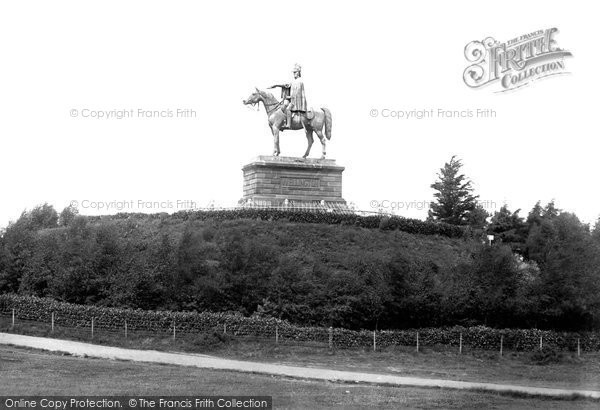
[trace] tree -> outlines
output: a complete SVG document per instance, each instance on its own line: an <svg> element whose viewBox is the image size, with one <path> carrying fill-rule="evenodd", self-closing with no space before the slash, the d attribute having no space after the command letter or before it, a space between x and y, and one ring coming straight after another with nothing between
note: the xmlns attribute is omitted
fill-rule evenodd
<svg viewBox="0 0 600 410"><path fill-rule="evenodd" d="M24 270L25 265L33 253L35 242L34 236L29 227L28 221L22 216L15 222L9 224L2 238L2 243L3 247L0 264L0 292L17 292Z"/></svg>
<svg viewBox="0 0 600 410"><path fill-rule="evenodd" d="M474 209L467 214L467 224L472 228L478 230L483 230L488 224L487 220L490 215L485 209L481 203L477 203Z"/></svg>
<svg viewBox="0 0 600 410"><path fill-rule="evenodd" d="M386 264L382 264L381 261L365 252L365 253L360 252L352 264L352 268L353 276L361 288L357 297L357 303L353 308L356 317L362 319L363 324L369 324L373 329L378 329L380 320L385 311L386 305L391 302L392 296L389 285L390 281L390 274L387 268Z"/></svg>
<svg viewBox="0 0 600 410"><path fill-rule="evenodd" d="M58 221L59 226L68 226L78 214L78 208L71 204L69 206L64 208L61 212L59 216Z"/></svg>
<svg viewBox="0 0 600 410"><path fill-rule="evenodd" d="M58 220L58 215L55 209L51 205L44 203L43 205L39 205L32 209L27 215L30 221L30 226L32 230L42 229L49 228L53 228L57 226Z"/></svg>
<svg viewBox="0 0 600 410"><path fill-rule="evenodd" d="M512 253L510 247L503 245L483 246L474 256L474 261L471 279L471 285L474 291L476 312L486 325L497 325L512 326L511 320L513 315L513 307L517 290L518 280L517 262Z"/></svg>
<svg viewBox="0 0 600 410"><path fill-rule="evenodd" d="M537 201L527 216L527 220L525 222L529 230L535 225L541 225L544 219L549 219L556 218L560 214L561 210L557 208L555 204L554 205L554 199L548 203L543 208L540 202L541 201Z"/></svg>
<svg viewBox="0 0 600 410"><path fill-rule="evenodd" d="M172 288L173 280L173 272L177 270L178 254L177 249L175 245L172 241L168 233L163 232L155 243L148 260L149 270L149 281L152 281L153 289L150 291L146 291L143 302L148 305L153 304L155 308L176 308L176 305L169 306L169 302L173 302L174 293Z"/></svg>
<svg viewBox="0 0 600 410"><path fill-rule="evenodd" d="M49 295L57 299L73 303L92 304L97 302L102 298L103 294L95 267L96 251L96 243L93 236L93 230L88 224L87 217L77 216L66 231L64 239L61 243L60 258L60 268L52 278L49 288Z"/></svg>
<svg viewBox="0 0 600 410"><path fill-rule="evenodd" d="M430 186L437 191L434 195L435 201L431 202L428 218L431 220L436 220L456 225L467 225L469 221L469 215L476 210L478 196L473 195L472 181L468 179L465 175L460 173L462 161L453 156L449 162L445 164L438 174L438 180Z"/></svg>
<svg viewBox="0 0 600 410"><path fill-rule="evenodd" d="M0 291L17 292L27 264L31 259L34 254L36 245L36 235L38 230L56 227L58 219L57 214L53 207L47 204L34 207L31 211L24 211L16 222L11 222L2 236L2 245L3 249L0 253Z"/></svg>
<svg viewBox="0 0 600 410"><path fill-rule="evenodd" d="M532 326L534 314L536 313L537 301L532 295L539 276L539 272L535 264L526 263L517 255L513 254L510 247L501 243L497 243L491 246L481 245L475 250L470 261L464 261L452 269L452 274L446 276L443 282L441 306L443 310L444 323L460 324L468 326L483 324L490 326L517 327L526 326Z"/></svg>
<svg viewBox="0 0 600 410"><path fill-rule="evenodd" d="M393 328L433 326L438 325L441 318L441 311L440 307L442 295L436 289L438 266L434 263L415 260L396 254L386 264L389 274L390 301L386 303L387 326Z"/></svg>
<svg viewBox="0 0 600 410"><path fill-rule="evenodd" d="M528 256L540 266L541 273L540 300L540 314L546 327L571 329L591 327L599 321L600 295L600 249L593 240L587 224L583 224L573 213L555 211L553 204L544 208L547 212L543 212L540 225L535 225L530 232L527 242Z"/></svg>
<svg viewBox="0 0 600 410"><path fill-rule="evenodd" d="M556 207L554 201L555 200L551 200L544 208L542 212L542 216L545 218L554 218L558 216L560 214L561 210L557 208Z"/></svg>
<svg viewBox="0 0 600 410"><path fill-rule="evenodd" d="M542 217L543 209L539 201L538 200L528 215L526 221L528 232L533 226L534 225L540 225L542 220Z"/></svg>
<svg viewBox="0 0 600 410"><path fill-rule="evenodd" d="M269 281L268 297L263 302L260 309L265 313L278 318L307 324L316 325L320 324L317 312L323 310L323 304L327 299L324 295L324 285L315 274L314 261L309 260L300 252L290 252L279 256L278 262L272 271Z"/></svg>
<svg viewBox="0 0 600 410"><path fill-rule="evenodd" d="M554 228L553 224L553 220L560 214L561 210L555 207L554 199L543 207L538 200L529 213L524 225L523 236L526 242L525 248L523 254L526 258L531 259L539 263L540 259L544 257L540 252L546 252L543 248L548 243L548 238L552 237Z"/></svg>
<svg viewBox="0 0 600 410"><path fill-rule="evenodd" d="M592 237L599 245L600 243L600 217L599 217L595 224L594 228L592 232Z"/></svg>
<svg viewBox="0 0 600 410"><path fill-rule="evenodd" d="M268 294L268 282L277 260L274 250L269 246L242 235L242 231L233 230L229 238L224 238L224 242L220 248L221 260L226 285L223 290L227 294L232 310L236 309L245 315L253 313Z"/></svg>
<svg viewBox="0 0 600 410"><path fill-rule="evenodd" d="M0 292L7 290L11 290L15 289L18 285L18 281L14 280L15 281L11 280L7 271L9 266L9 255L6 247L5 232L0 231Z"/></svg>
<svg viewBox="0 0 600 410"><path fill-rule="evenodd" d="M510 246L513 251L522 255L525 250L525 244L527 237L527 226L523 218L519 216L520 208L513 212L509 210L507 205L503 205L499 211L495 212L491 219L490 224L488 228L488 232L494 235L494 240Z"/></svg>
<svg viewBox="0 0 600 410"><path fill-rule="evenodd" d="M42 233L38 233L35 238L34 247L30 257L26 260L21 279L19 289L19 293L29 294L42 297L47 295L49 285L56 274L60 269L60 246L61 242L56 231L49 230Z"/></svg>

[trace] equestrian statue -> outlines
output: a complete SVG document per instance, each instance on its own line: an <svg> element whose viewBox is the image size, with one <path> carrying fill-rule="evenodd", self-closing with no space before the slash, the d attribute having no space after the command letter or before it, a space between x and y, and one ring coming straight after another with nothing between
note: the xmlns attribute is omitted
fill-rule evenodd
<svg viewBox="0 0 600 410"><path fill-rule="evenodd" d="M322 144L322 160L326 155L326 141L331 138L332 118L331 112L326 107L316 111L307 108L304 86L301 76L301 68L297 63L293 70L294 79L289 83L272 85L269 89L281 87L281 100L277 100L270 92L257 89L242 103L253 105L263 103L267 115L268 123L274 139L274 156L279 156L280 152L279 141L279 132L286 130L295 130L304 129L308 144L303 159L309 155L313 141L313 132L316 133Z"/></svg>

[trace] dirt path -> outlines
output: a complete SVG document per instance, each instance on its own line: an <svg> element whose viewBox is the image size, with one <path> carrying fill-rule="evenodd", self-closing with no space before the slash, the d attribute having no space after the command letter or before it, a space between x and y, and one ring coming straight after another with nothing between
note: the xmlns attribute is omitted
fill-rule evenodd
<svg viewBox="0 0 600 410"><path fill-rule="evenodd" d="M145 362L169 364L214 369L277 375L294 378L398 386L410 386L461 389L471 389L502 392L516 392L535 395L552 396L567 396L575 394L591 398L600 399L600 391L580 390L573 390L487 383L482 383L398 376L333 370L308 367L302 367L224 359L211 356L162 352L150 350L135 350L64 340L0 333L0 344L14 345L51 351L66 352L74 355Z"/></svg>

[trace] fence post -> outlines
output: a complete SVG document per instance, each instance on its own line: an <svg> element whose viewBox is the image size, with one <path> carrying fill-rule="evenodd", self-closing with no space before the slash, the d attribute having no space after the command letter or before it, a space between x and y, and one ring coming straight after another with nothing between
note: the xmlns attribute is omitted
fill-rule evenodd
<svg viewBox="0 0 600 410"><path fill-rule="evenodd" d="M580 338L578 338L577 341L577 354L579 358L580 356L581 351L580 348Z"/></svg>
<svg viewBox="0 0 600 410"><path fill-rule="evenodd" d="M124 322L125 337L127 340L127 321Z"/></svg>
<svg viewBox="0 0 600 410"><path fill-rule="evenodd" d="M373 334L373 351L376 351L376 332L374 329Z"/></svg>
<svg viewBox="0 0 600 410"><path fill-rule="evenodd" d="M52 312L51 315L51 331L53 334L54 330L54 312Z"/></svg>
<svg viewBox="0 0 600 410"><path fill-rule="evenodd" d="M330 326L328 330L329 334L329 341L328 339L329 348L332 349L333 345L333 336L332 327Z"/></svg>
<svg viewBox="0 0 600 410"><path fill-rule="evenodd" d="M15 323L15 310L13 307L12 312L12 326L14 329Z"/></svg>
<svg viewBox="0 0 600 410"><path fill-rule="evenodd" d="M225 323L224 325L224 329L223 333L226 334L227 332L227 328Z"/></svg>
<svg viewBox="0 0 600 410"><path fill-rule="evenodd" d="M91 324L91 337L93 340L94 334L94 317L92 317Z"/></svg>
<svg viewBox="0 0 600 410"><path fill-rule="evenodd" d="M176 338L176 329L175 320L173 320L173 340L177 339Z"/></svg>
<svg viewBox="0 0 600 410"><path fill-rule="evenodd" d="M500 346L500 355L502 358L503 354L503 335L501 335Z"/></svg>
<svg viewBox="0 0 600 410"><path fill-rule="evenodd" d="M279 339L278 326L276 325L275 340L277 345Z"/></svg>
<svg viewBox="0 0 600 410"><path fill-rule="evenodd" d="M540 339L539 348L541 351L543 348L543 337L544 336L540 335Z"/></svg>
<svg viewBox="0 0 600 410"><path fill-rule="evenodd" d="M419 351L419 333L417 330L416 337L416 350L418 354Z"/></svg>
<svg viewBox="0 0 600 410"><path fill-rule="evenodd" d="M463 340L462 336L462 332L460 333L459 342L459 354L462 354L462 344Z"/></svg>

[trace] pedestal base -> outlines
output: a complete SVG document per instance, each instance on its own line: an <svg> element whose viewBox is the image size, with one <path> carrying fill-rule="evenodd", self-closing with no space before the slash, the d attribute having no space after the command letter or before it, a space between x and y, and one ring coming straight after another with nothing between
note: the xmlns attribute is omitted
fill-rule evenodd
<svg viewBox="0 0 600 410"><path fill-rule="evenodd" d="M334 159L307 159L292 157L259 156L243 167L243 197L241 201L242 205L273 207L307 207L346 208L346 202L342 196L342 174L344 167L337 165Z"/></svg>

